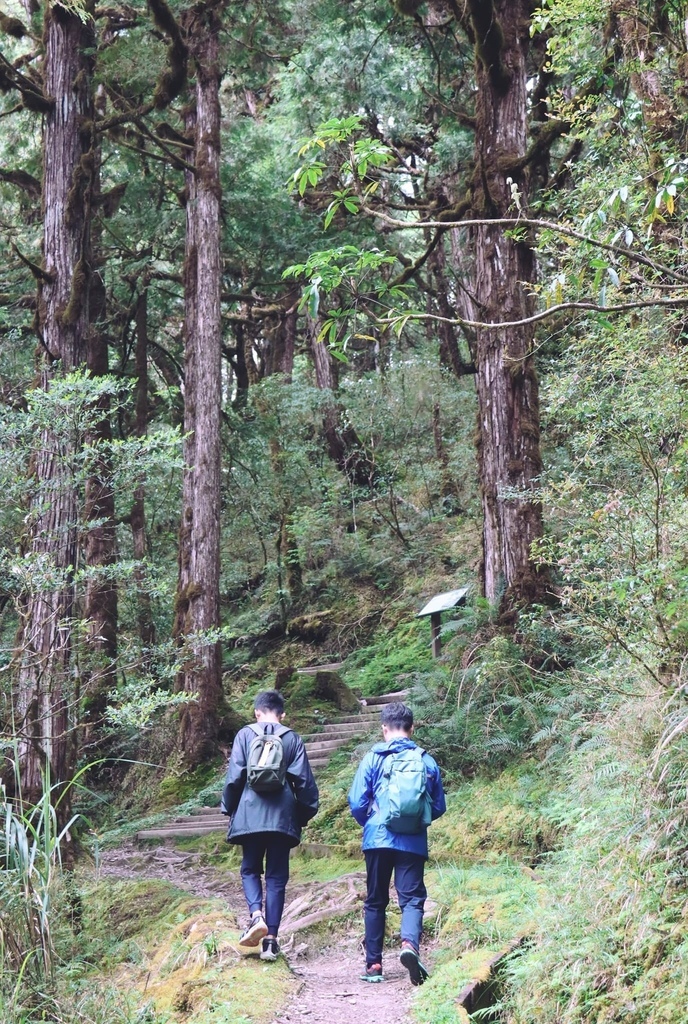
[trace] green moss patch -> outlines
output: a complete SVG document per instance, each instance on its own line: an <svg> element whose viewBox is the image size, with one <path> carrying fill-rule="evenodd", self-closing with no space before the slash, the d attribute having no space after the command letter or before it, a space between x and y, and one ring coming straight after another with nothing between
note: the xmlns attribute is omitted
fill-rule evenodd
<svg viewBox="0 0 688 1024"><path fill-rule="evenodd" d="M430 671L433 667L428 624L412 619L403 623L391 632L386 631L383 637L371 646L359 650L347 660L345 673L347 684L367 697L395 691L410 684L414 673Z"/></svg>
<svg viewBox="0 0 688 1024"><path fill-rule="evenodd" d="M430 827L431 856L439 860L498 859L507 854L531 863L556 846L561 839L561 818L557 794L534 766L518 765L504 772L495 779L478 778L466 783L448 797L448 812Z"/></svg>
<svg viewBox="0 0 688 1024"><path fill-rule="evenodd" d="M98 967L90 977L94 985L115 985L128 1002L151 1019L190 1024L208 1024L219 1021L258 1024L272 1020L293 990L294 980L284 959L266 966L257 956L247 956L238 949L239 928L234 917L221 901L195 899L162 881L148 880L144 882L120 882L96 886L85 898L86 911L85 924Z"/></svg>
<svg viewBox="0 0 688 1024"><path fill-rule="evenodd" d="M469 1018L467 1012L457 1004L457 998L462 989L472 981L486 979L489 972L488 963L499 950L482 949L469 951L460 957L439 965L433 971L430 977L416 995L412 1005L413 1017L421 1024L468 1024Z"/></svg>

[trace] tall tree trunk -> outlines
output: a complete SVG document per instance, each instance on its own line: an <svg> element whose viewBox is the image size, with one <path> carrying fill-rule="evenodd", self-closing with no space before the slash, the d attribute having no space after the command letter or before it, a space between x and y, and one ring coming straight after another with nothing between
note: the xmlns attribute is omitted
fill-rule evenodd
<svg viewBox="0 0 688 1024"><path fill-rule="evenodd" d="M155 641L155 629L152 612L151 600L143 564L148 554L146 534L145 503L145 486L142 481L136 487L130 515L133 552L137 565L134 575L137 591L139 635L144 648L149 648ZM148 285L144 279L137 301L135 314L136 332L135 366L136 380L135 419L135 432L137 437L143 437L147 434L148 419Z"/></svg>
<svg viewBox="0 0 688 1024"><path fill-rule="evenodd" d="M92 19L83 20L57 4L45 6L45 91L56 103L44 119L43 158L44 267L48 278L42 285L38 305L38 330L42 347L41 386L49 390L57 362L61 373L71 371L85 362L89 325L89 292L91 273L90 229L94 160L94 135L84 126L93 125L91 77L94 40ZM33 803L41 796L43 770L49 768L51 782L65 786L73 776L76 752L73 714L77 698L72 677L72 621L75 611L75 571L78 565L78 517L77 494L72 474L76 452L55 431L44 430L35 466L37 498L31 511L28 546L31 557L48 570L53 567L60 580L51 588L37 590L28 597L23 613L19 640L16 703L19 767L24 798ZM69 814L69 793L60 804L61 821Z"/></svg>
<svg viewBox="0 0 688 1024"><path fill-rule="evenodd" d="M177 687L198 696L186 706L181 716L179 741L186 763L195 766L214 753L221 692L221 652L219 643L193 640L197 633L219 627L220 515L221 320L220 307L222 272L220 245L220 79L218 39L221 21L217 9L206 7L192 10L186 27L196 67L194 173L187 176L188 191L185 278L186 323L184 396L186 445L178 588L176 606L176 635L190 648Z"/></svg>
<svg viewBox="0 0 688 1024"><path fill-rule="evenodd" d="M457 378L476 373L474 358L475 334L466 328L465 335L469 350L468 359L462 352L454 325L450 322L454 315L448 293L446 258L444 247L440 242L430 257L429 264L432 270L436 296L435 300L439 317L436 328L439 341L440 364L450 369ZM474 316L467 316L465 310L466 296L460 290L457 295L457 305L461 310L461 315L468 319L474 319Z"/></svg>
<svg viewBox="0 0 688 1024"><path fill-rule="evenodd" d="M432 419L432 427L436 458L440 469L440 491L444 509L455 514L463 511L460 504L460 498L458 485L452 474L449 457L444 440L442 430L440 402L435 402L433 406Z"/></svg>
<svg viewBox="0 0 688 1024"><path fill-rule="evenodd" d="M265 359L265 376L280 374L289 382L291 382L294 362L297 321L296 303L295 304L280 316L271 337L271 343Z"/></svg>
<svg viewBox="0 0 688 1024"><path fill-rule="evenodd" d="M538 384L533 357L533 326L525 326L476 331L479 437L478 453L483 515L484 589L489 600L502 603L502 611L544 598L548 575L534 564L530 547L542 534L542 508L533 495L542 467L540 449ZM527 146L527 62L531 0L470 0L469 5L476 41L476 164L473 201L476 213L490 219L514 214L514 188L519 190L521 207L525 207L527 190L524 172L518 168ZM528 287L537 274L531 245L508 236L501 226L489 224L472 229L475 264L474 292L482 319L488 322L521 320L533 311Z"/></svg>
<svg viewBox="0 0 688 1024"><path fill-rule="evenodd" d="M363 487L373 487L377 476L376 466L369 456L354 427L346 421L346 410L336 398L338 387L338 366L325 343L317 340L320 328L319 321L312 321L309 316L307 328L318 390L329 392L330 396L325 402L323 412L323 430L329 455L339 470L345 474L352 485Z"/></svg>

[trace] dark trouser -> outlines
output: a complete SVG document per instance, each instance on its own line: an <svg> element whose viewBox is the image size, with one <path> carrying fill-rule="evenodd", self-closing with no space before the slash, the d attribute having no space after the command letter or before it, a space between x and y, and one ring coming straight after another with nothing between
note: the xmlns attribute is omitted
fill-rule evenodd
<svg viewBox="0 0 688 1024"><path fill-rule="evenodd" d="M261 876L265 872L265 921L270 935L277 935L284 907L286 886L289 876L289 859L291 844L289 838L281 833L255 833L241 838L243 853L240 872L244 892L250 914L257 910L263 911L263 890Z"/></svg>
<svg viewBox="0 0 688 1024"><path fill-rule="evenodd" d="M385 928L385 913L389 900L389 887L393 872L398 901L402 912L401 933L402 941L409 941L418 950L422 928L424 903L427 895L424 879L425 858L420 855L389 849L365 850L367 874L367 896L364 906L366 957L367 965L381 963Z"/></svg>

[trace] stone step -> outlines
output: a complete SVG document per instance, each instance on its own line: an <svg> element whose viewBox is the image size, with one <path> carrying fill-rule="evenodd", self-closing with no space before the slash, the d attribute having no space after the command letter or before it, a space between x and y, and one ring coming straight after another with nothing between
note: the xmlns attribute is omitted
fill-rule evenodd
<svg viewBox="0 0 688 1024"><path fill-rule="evenodd" d="M379 721L379 715L380 707L372 708L368 711L364 708L361 712L338 716L331 724L336 726L343 724L360 723L367 724Z"/></svg>
<svg viewBox="0 0 688 1024"><path fill-rule="evenodd" d="M314 675L319 672L330 671L336 671L343 667L343 662L334 662L316 666L310 666L299 668L297 670L297 674L310 674Z"/></svg>
<svg viewBox="0 0 688 1024"><path fill-rule="evenodd" d="M403 701L404 697L408 696L410 691L407 689L384 694L372 697L365 698L365 707L378 707L382 705L399 701Z"/></svg>
<svg viewBox="0 0 688 1024"><path fill-rule="evenodd" d="M214 807L206 807L194 808L190 813L191 815L196 816L215 815L215 816L220 814L220 809L219 804Z"/></svg>
<svg viewBox="0 0 688 1024"><path fill-rule="evenodd" d="M191 818L183 817L173 818L174 825L183 828L205 827L210 825L225 824L228 822L228 818L218 813L216 816L195 816Z"/></svg>
<svg viewBox="0 0 688 1024"><path fill-rule="evenodd" d="M155 828L141 831L136 834L136 839L163 839L179 837L199 836L221 831L227 828L227 822L226 819L223 823L191 826L186 828L178 825Z"/></svg>
<svg viewBox="0 0 688 1024"><path fill-rule="evenodd" d="M333 730L326 732L310 734L302 738L305 744L328 741L336 739L341 739L346 740L367 734L371 730L354 726L349 729Z"/></svg>
<svg viewBox="0 0 688 1024"><path fill-rule="evenodd" d="M329 723L324 726L324 732L327 733L338 731L346 732L350 731L353 732L370 729L375 723L375 718L372 716L361 716L360 721L348 723Z"/></svg>
<svg viewBox="0 0 688 1024"><path fill-rule="evenodd" d="M351 738L337 739L314 743L305 744L306 751L310 760L311 755L318 753L328 753L340 748L348 743Z"/></svg>

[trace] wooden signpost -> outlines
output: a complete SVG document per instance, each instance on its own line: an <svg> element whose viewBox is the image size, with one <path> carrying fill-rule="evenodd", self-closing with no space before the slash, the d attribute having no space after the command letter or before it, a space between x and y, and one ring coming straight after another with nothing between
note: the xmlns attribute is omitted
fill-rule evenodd
<svg viewBox="0 0 688 1024"><path fill-rule="evenodd" d="M433 657L438 658L441 653L441 613L465 604L469 588L465 587L435 596L422 608L417 617L430 617L432 650Z"/></svg>

